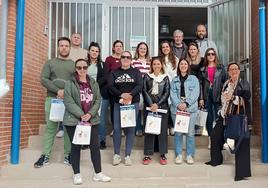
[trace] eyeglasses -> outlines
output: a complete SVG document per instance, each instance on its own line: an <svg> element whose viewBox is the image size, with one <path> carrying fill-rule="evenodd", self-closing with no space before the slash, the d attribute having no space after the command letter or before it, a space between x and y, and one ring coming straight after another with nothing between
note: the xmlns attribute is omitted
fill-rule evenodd
<svg viewBox="0 0 268 188"><path fill-rule="evenodd" d="M121 59L131 59L131 56L123 56L122 54Z"/></svg>
<svg viewBox="0 0 268 188"><path fill-rule="evenodd" d="M80 70L84 69L82 70L87 70L88 68L88 66L76 66L76 69Z"/></svg>
<svg viewBox="0 0 268 188"><path fill-rule="evenodd" d="M211 56L209 55L214 56L215 56L215 53L207 53L207 56Z"/></svg>

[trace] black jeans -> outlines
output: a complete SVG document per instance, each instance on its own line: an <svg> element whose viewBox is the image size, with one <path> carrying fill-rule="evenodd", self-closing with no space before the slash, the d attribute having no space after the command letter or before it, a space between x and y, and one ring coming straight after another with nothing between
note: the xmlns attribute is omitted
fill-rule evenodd
<svg viewBox="0 0 268 188"><path fill-rule="evenodd" d="M99 129L98 125L92 125L91 132L90 145L91 161L92 161L95 173L97 173L101 172L101 157L100 152L99 139L98 137L99 133ZM76 145L72 143L71 148L71 158L70 158L74 174L76 174L80 173L80 161L81 145ZM69 137L71 142L72 142L76 126L65 126Z"/></svg>

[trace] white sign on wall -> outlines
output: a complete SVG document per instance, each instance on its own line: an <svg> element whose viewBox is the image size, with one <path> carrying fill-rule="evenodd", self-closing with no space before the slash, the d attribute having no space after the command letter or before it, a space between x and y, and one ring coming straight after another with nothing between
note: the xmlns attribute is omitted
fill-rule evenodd
<svg viewBox="0 0 268 188"><path fill-rule="evenodd" d="M134 55L136 50L137 45L141 42L145 42L146 44L146 36L139 36L134 35L130 36L130 48L132 55Z"/></svg>

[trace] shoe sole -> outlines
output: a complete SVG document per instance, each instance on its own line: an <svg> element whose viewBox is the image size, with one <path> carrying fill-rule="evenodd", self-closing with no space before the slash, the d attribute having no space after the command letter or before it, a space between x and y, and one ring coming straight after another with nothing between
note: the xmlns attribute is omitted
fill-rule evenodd
<svg viewBox="0 0 268 188"><path fill-rule="evenodd" d="M35 168L41 168L50 164L49 162L47 163L46 163L40 166L38 165L34 165Z"/></svg>
<svg viewBox="0 0 268 188"><path fill-rule="evenodd" d="M98 182L104 182L104 183L112 181L110 180L112 179L105 181L101 180L93 177L93 181Z"/></svg>

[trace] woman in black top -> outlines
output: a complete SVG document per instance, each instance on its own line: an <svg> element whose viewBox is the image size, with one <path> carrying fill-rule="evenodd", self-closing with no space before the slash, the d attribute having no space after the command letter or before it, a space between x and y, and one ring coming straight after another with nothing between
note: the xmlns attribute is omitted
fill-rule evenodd
<svg viewBox="0 0 268 188"><path fill-rule="evenodd" d="M166 75L163 67L163 63L159 57L153 57L151 63L150 74L146 74L144 77L143 92L145 105L150 108L150 111L155 112L159 109L163 109L168 110L168 99L170 91L170 87L168 75ZM160 164L164 165L167 164L167 159L165 155L168 151L167 150L167 129L168 115L164 113L160 113L161 117L161 131L159 136L158 134L158 142L160 157ZM154 151L154 142L157 135L149 134L145 133L144 154L145 156L143 160L143 164L146 165L150 164L151 159L148 155L153 155Z"/></svg>

